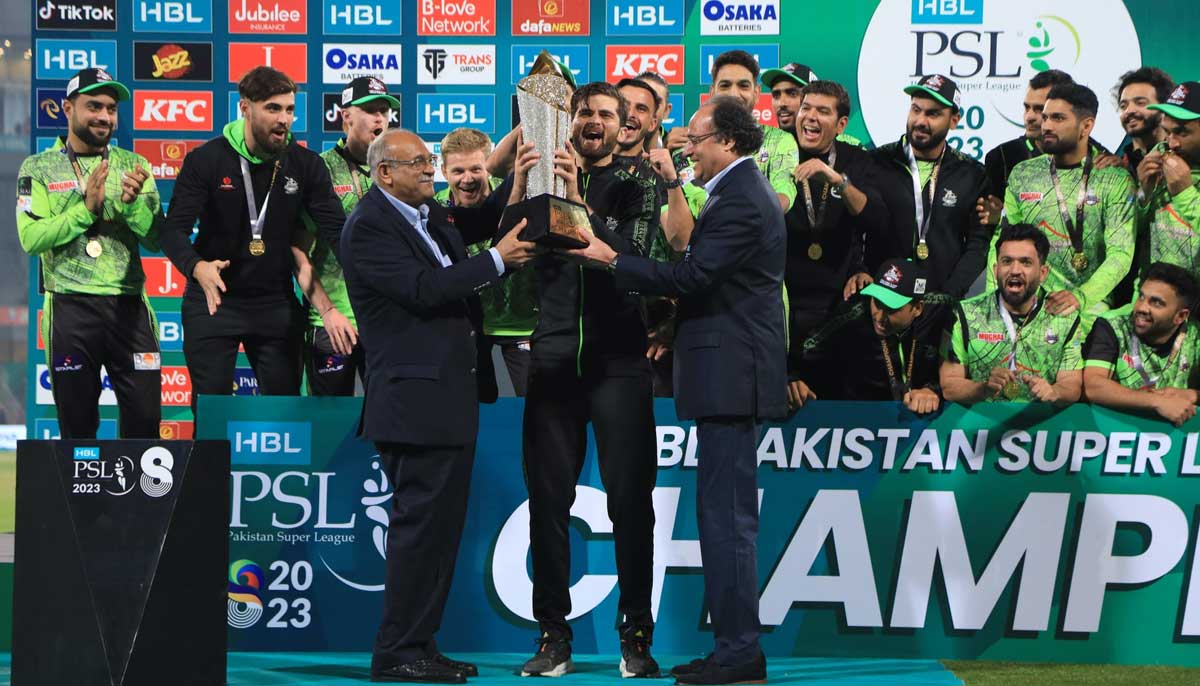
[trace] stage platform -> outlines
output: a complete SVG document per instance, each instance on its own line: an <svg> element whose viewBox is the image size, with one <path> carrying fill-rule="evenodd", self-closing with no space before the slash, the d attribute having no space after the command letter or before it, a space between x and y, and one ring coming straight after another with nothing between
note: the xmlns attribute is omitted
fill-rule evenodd
<svg viewBox="0 0 1200 686"><path fill-rule="evenodd" d="M961 686L962 682L935 660L776 658L769 661L769 682L773 684L795 684L799 686ZM370 654L366 653L242 653L229 653L227 686L348 686L368 683ZM607 655L575 655L576 672L560 679L537 679L521 678L517 670L528 654L454 654L454 658L470 660L479 666L481 675L468 681L479 686L529 686L533 683L549 686L588 686L634 682L620 679L617 670L618 657ZM9 685L10 654L1 654L0 659L0 684ZM655 656L666 667L691 658L677 655ZM651 683L674 684L673 678L646 680ZM162 683L170 684L169 675Z"/></svg>

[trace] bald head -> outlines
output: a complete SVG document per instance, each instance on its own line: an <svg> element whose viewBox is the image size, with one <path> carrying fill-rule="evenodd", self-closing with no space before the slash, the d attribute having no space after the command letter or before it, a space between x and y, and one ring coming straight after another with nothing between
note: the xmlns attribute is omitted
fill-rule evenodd
<svg viewBox="0 0 1200 686"><path fill-rule="evenodd" d="M415 207L429 200L433 195L434 164L429 151L424 142L412 132L401 129L392 129L378 136L368 148L367 161L374 181L383 190L409 205ZM418 160L416 164L409 163Z"/></svg>

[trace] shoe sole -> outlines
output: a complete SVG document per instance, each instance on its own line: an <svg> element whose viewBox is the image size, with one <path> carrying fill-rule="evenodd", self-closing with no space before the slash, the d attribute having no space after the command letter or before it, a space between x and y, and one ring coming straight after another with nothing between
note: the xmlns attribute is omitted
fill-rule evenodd
<svg viewBox="0 0 1200 686"><path fill-rule="evenodd" d="M542 672L533 672L521 671L521 677L539 676L548 677L560 677L566 674L574 671L573 661L569 659L568 660L555 666L550 670Z"/></svg>
<svg viewBox="0 0 1200 686"><path fill-rule="evenodd" d="M633 672L627 670L626 660L622 657L619 667L620 673L622 678L658 678L662 676L661 671L653 674L641 674Z"/></svg>

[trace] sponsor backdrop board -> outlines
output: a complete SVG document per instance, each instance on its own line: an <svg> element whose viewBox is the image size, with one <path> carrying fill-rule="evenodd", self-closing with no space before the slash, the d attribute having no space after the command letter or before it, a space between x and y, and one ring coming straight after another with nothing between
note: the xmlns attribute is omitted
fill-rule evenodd
<svg viewBox="0 0 1200 686"><path fill-rule="evenodd" d="M765 650L772 655L947 657L1079 662L1200 664L1193 644L1200 633L1200 579L1195 542L1200 419L1177 431L1160 421L1079 406L1057 413L1045 407L993 405L972 411L954 405L934 420L917 418L893 403L814 403L792 422L765 427L758 448L761 523L758 568ZM230 440L233 470L230 533L230 646L238 650L362 650L371 644L382 601L383 553L391 488L372 447L354 437L359 406L350 399L204 397L199 438ZM524 652L533 636L528 551L528 507L520 461L521 400L505 399L484 408L466 527L440 643L445 650ZM668 400L656 402L658 452L653 609L657 619L655 646L661 653L700 654L712 647L706 625L695 506L696 438L693 425L677 421ZM572 618L577 652L617 652L617 595L610 522L592 444L572 511Z"/></svg>
<svg viewBox="0 0 1200 686"><path fill-rule="evenodd" d="M105 66L133 90L133 101L121 104L117 142L147 157L168 208L174 181L187 151L214 135L237 110L236 80L252 65L269 64L288 71L302 86L295 132L312 150L327 150L340 136L340 90L355 75L372 74L384 79L403 103L392 125L413 129L432 145L453 128L472 125L497 139L512 127L514 85L543 48L571 67L579 81L619 79L655 69L672 84L672 111L666 126L684 124L708 90L710 63L720 51L736 47L753 53L765 69L796 60L847 86L854 106L847 132L869 142L891 141L902 133L906 104L901 88L926 73L941 72L956 78L964 90L964 116L950 143L978 158L997 143L1020 134L1024 84L1038 69L1064 68L1099 92L1103 105L1096 137L1112 147L1122 138L1107 92L1120 72L1142 63L1162 66L1181 80L1200 78L1200 60L1179 47L1191 44L1186 29L1200 21L1200 5L1179 0L1151 5L1115 0L885 0L823 5L787 0L226 0L34 0L35 128L30 137L31 149L44 149L66 126L61 104L65 77L85 66ZM178 301L185 281L161 255L146 254L147 290L163 327L164 417L190 427L190 380L165 370L184 366ZM29 358L28 426L54 417L42 345L34 352L32 342ZM766 94L754 109L761 122L775 124ZM256 391L252 374L240 369L236 393ZM31 269L30 308L41 310L35 269ZM104 418L115 418L115 407L105 406ZM33 316L29 341L38 340Z"/></svg>

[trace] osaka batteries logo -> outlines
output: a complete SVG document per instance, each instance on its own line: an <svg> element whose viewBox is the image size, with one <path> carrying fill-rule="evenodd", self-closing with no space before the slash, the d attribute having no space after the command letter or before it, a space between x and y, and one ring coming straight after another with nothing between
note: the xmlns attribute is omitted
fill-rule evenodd
<svg viewBox="0 0 1200 686"><path fill-rule="evenodd" d="M1078 83L1101 84L1140 64L1140 44L1131 17L1122 0L1098 0L1085 6L1071 0L974 0L957 3L931 3L926 0L881 0L863 37L858 69L858 84L864 119L873 141L894 141L903 133L909 98L901 90L926 75L943 74L955 80L963 95L962 131L953 132L949 143L973 156L1015 136L1022 127L1023 97L1029 79L1048 68L1066 70ZM1101 140L1119 140L1122 134L1118 118L1113 113L1101 113L1094 136Z"/></svg>
<svg viewBox="0 0 1200 686"><path fill-rule="evenodd" d="M228 586L227 615L228 624L235 628L244 629L254 626L262 616L264 611L261 596L264 575L261 567L252 561L243 559L233 563L230 568Z"/></svg>

